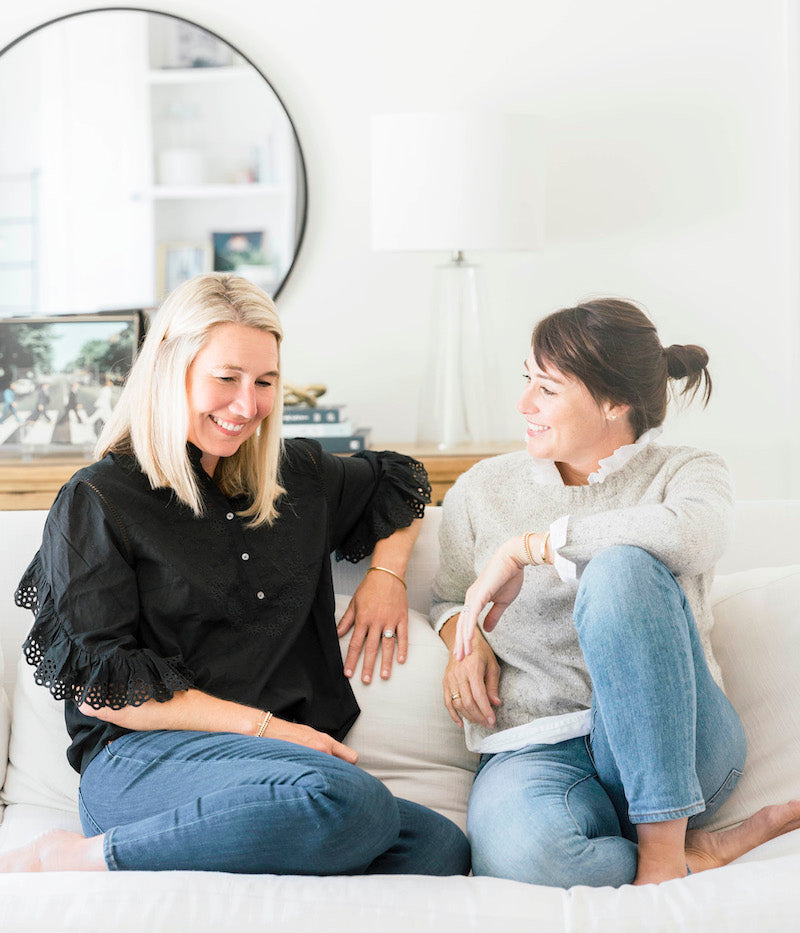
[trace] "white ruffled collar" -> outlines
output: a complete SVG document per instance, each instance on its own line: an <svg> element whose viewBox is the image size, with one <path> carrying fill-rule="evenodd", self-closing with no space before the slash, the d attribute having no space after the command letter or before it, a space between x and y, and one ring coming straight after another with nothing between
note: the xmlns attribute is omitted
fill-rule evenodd
<svg viewBox="0 0 800 933"><path fill-rule="evenodd" d="M659 426L651 429L642 434L633 444L624 445L618 448L609 456L600 460L598 466L598 470L589 475L588 480L590 485L600 484L610 475L619 470L644 447L653 441L662 433L663 429ZM534 480L543 485L565 485L562 477L554 461L550 460L531 458L531 475Z"/></svg>

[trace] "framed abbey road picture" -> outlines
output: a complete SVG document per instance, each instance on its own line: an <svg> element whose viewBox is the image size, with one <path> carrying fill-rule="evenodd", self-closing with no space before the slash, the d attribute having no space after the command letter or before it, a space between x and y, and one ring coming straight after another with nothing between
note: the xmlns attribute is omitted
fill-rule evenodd
<svg viewBox="0 0 800 933"><path fill-rule="evenodd" d="M62 314L45 317L24 316L0 318L0 453L17 456L88 454L112 411L143 336L145 318L142 310L89 314Z"/></svg>

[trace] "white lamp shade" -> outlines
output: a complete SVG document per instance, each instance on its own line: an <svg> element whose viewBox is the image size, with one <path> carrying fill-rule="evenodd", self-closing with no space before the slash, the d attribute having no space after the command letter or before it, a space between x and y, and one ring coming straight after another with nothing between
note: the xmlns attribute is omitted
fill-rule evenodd
<svg viewBox="0 0 800 933"><path fill-rule="evenodd" d="M372 246L378 250L529 250L541 247L544 216L544 161L541 138L536 119L528 115L474 112L380 114L372 117Z"/></svg>

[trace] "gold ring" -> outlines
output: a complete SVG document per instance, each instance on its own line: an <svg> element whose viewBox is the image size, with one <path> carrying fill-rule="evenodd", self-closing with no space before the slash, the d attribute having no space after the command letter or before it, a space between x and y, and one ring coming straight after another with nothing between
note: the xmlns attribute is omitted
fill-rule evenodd
<svg viewBox="0 0 800 933"><path fill-rule="evenodd" d="M460 699L461 695L460 692L455 692L451 694L451 701L455 701L456 699Z"/></svg>

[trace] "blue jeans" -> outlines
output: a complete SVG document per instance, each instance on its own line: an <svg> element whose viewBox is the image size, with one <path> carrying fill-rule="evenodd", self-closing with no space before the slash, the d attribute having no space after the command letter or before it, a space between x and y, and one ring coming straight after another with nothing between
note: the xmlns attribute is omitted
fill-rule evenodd
<svg viewBox="0 0 800 933"><path fill-rule="evenodd" d="M86 768L80 784L80 815L86 836L105 834L105 860L110 870L209 870L229 872L318 875L375 873L466 874L469 870L469 848L464 834L451 821L422 806L394 797L384 785L361 769L326 754L288 742L223 733L153 731L129 733L107 745Z"/></svg>
<svg viewBox="0 0 800 933"><path fill-rule="evenodd" d="M731 793L742 773L747 748L740 719L711 676L685 592L664 565L639 548L625 546L601 551L585 568L576 597L574 616L579 642L593 683L591 735L482 757L469 800L468 825L474 873L563 887L579 884L619 886L633 881L637 867L636 824L689 817L689 828L703 825Z"/></svg>

